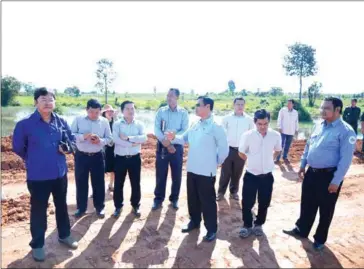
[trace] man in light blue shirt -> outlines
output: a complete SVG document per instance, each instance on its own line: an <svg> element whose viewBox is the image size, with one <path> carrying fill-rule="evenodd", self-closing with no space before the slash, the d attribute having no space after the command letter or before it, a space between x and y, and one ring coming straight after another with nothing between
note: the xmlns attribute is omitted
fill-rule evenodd
<svg viewBox="0 0 364 269"><path fill-rule="evenodd" d="M121 110L123 114L123 118L114 123L113 128L113 140L115 144L115 183L113 197L115 209L113 216L117 218L119 217L123 206L123 187L127 173L129 174L131 189L132 189L131 200L131 204L133 208L133 212L136 217L140 217L140 213L139 209L141 196L140 177L141 179L141 159L140 155L141 149L141 144L147 142L147 137L144 131L144 127L142 122L135 120L134 116L135 114L135 109L133 101L124 101L121 105Z"/></svg>
<svg viewBox="0 0 364 269"><path fill-rule="evenodd" d="M339 98L329 97L324 100L321 105L321 116L324 121L316 128L307 143L301 161L301 167L299 171L299 177L303 178L300 216L293 230L284 230L284 232L290 235L306 238L309 234L315 219L318 209L320 210L320 218L318 227L314 236L315 241L313 245L316 250L321 250L326 242L330 226L334 213L336 203L339 195L343 180L350 166L352 160L356 142L356 135L352 127L341 119L343 104ZM308 171L304 172L307 165L309 166Z"/></svg>
<svg viewBox="0 0 364 269"><path fill-rule="evenodd" d="M74 216L78 218L84 215L87 209L88 193L88 186L89 174L91 174L91 180L93 192L93 200L96 211L99 218L104 218L105 214L104 210L105 192L105 163L103 150L104 146L112 143L112 139L110 127L108 120L100 116L101 112L101 104L95 99L90 99L87 103L87 116L82 116L76 117L72 124L71 129L76 137L76 141L77 151L75 155L75 171L77 198L77 210Z"/></svg>
<svg viewBox="0 0 364 269"><path fill-rule="evenodd" d="M201 217L203 213L207 233L203 240L208 241L212 241L216 238L217 226L217 211L215 185L217 167L223 163L229 152L229 148L226 134L222 126L215 123L211 114L214 106L214 101L208 97L199 97L196 106L196 114L201 118L199 122L194 125L186 132L180 136L175 136L174 133L168 133L167 137L171 142L185 143L189 143L189 148L187 164L187 188L188 206L190 217L190 221L186 228L182 229L182 232L186 233L192 230L200 227Z"/></svg>
<svg viewBox="0 0 364 269"><path fill-rule="evenodd" d="M171 192L169 199L174 209L178 209L178 202L180 190L182 174L183 156L183 143L175 141L170 142L165 136L169 131L179 135L183 134L187 130L189 122L187 111L183 108L178 106L178 102L180 91L175 88L171 88L168 93L167 100L168 105L160 108L156 115L154 132L158 140L157 144L156 161L156 185L154 193L155 195L154 203L151 209L156 210L160 208L165 198L167 178L168 174L168 166L171 166L172 181Z"/></svg>

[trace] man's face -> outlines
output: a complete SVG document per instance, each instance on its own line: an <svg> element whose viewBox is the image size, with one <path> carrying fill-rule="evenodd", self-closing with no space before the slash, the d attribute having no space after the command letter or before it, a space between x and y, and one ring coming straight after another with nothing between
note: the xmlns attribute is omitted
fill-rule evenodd
<svg viewBox="0 0 364 269"><path fill-rule="evenodd" d="M339 113L340 115L339 110L341 108L336 108L336 110L334 110L334 107L332 102L330 101L324 101L321 103L320 110L320 114L322 119L327 120L331 120L335 118Z"/></svg>
<svg viewBox="0 0 364 269"><path fill-rule="evenodd" d="M101 108L91 108L91 107L87 109L87 114L89 118L89 119L93 120L97 120L100 116L101 112Z"/></svg>
<svg viewBox="0 0 364 269"><path fill-rule="evenodd" d="M256 124L257 129L259 133L263 134L267 133L268 128L269 126L269 122L268 118L264 118L266 119L258 119L255 124Z"/></svg>
<svg viewBox="0 0 364 269"><path fill-rule="evenodd" d="M356 101L352 100L351 103L352 107L355 107L357 103Z"/></svg>
<svg viewBox="0 0 364 269"><path fill-rule="evenodd" d="M169 106L175 107L177 104L178 98L174 90L170 90L167 95L167 102Z"/></svg>
<svg viewBox="0 0 364 269"><path fill-rule="evenodd" d="M126 104L122 112L123 112L123 114L125 118L133 118L135 114L135 108L134 104L129 104L131 103L127 104Z"/></svg>
<svg viewBox="0 0 364 269"><path fill-rule="evenodd" d="M235 114L242 114L244 112L245 106L245 101L243 100L237 100L234 105L234 110Z"/></svg>
<svg viewBox="0 0 364 269"><path fill-rule="evenodd" d="M287 107L290 111L291 109L292 111L293 105L292 101L288 101L287 103Z"/></svg>
<svg viewBox="0 0 364 269"><path fill-rule="evenodd" d="M54 110L55 106L55 100L52 94L50 93L49 93L45 96L39 96L37 100L35 101L35 105L40 113L50 113Z"/></svg>
<svg viewBox="0 0 364 269"><path fill-rule="evenodd" d="M207 115L209 109L209 105L204 105L203 100L204 99L199 99L197 100L196 109L196 115L200 117L203 117Z"/></svg>

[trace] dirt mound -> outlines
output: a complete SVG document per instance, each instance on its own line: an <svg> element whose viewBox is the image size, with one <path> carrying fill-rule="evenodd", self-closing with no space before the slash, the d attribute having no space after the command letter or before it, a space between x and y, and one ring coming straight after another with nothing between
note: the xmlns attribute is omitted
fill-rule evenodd
<svg viewBox="0 0 364 269"><path fill-rule="evenodd" d="M1 137L1 152L7 152L12 150L12 136L9 136L5 137Z"/></svg>

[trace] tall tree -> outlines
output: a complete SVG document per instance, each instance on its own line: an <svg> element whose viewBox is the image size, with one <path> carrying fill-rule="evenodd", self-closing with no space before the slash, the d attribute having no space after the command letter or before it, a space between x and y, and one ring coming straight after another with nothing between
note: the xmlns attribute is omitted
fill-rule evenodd
<svg viewBox="0 0 364 269"><path fill-rule="evenodd" d="M234 95L235 89L236 89L235 82L232 80L231 79L228 83L228 87L229 91L231 94L232 95Z"/></svg>
<svg viewBox="0 0 364 269"><path fill-rule="evenodd" d="M15 77L7 76L1 79L1 106L7 106L13 102L16 95L17 96L18 95L22 85L20 81L18 81Z"/></svg>
<svg viewBox="0 0 364 269"><path fill-rule="evenodd" d="M33 95L36 87L35 86L35 85L30 82L26 83L22 83L22 85L27 95Z"/></svg>
<svg viewBox="0 0 364 269"><path fill-rule="evenodd" d="M316 50L312 47L308 45L300 43L296 43L287 47L289 52L284 58L283 68L285 68L287 75L292 76L298 76L300 84L299 95L299 100L301 103L302 95L302 78L312 76L317 73L317 68L315 56Z"/></svg>
<svg viewBox="0 0 364 269"><path fill-rule="evenodd" d="M311 107L313 107L315 104L316 99L319 97L321 88L322 87L322 83L317 82L313 82L309 87L307 93L308 91L309 105Z"/></svg>
<svg viewBox="0 0 364 269"><path fill-rule="evenodd" d="M96 71L96 74L98 81L95 86L102 92L104 92L105 96L105 104L109 103L108 102L108 90L111 84L115 79L116 77L116 73L113 69L113 63L110 59L103 58L97 62L98 67Z"/></svg>
<svg viewBox="0 0 364 269"><path fill-rule="evenodd" d="M74 87L67 87L64 91L65 94L73 97L79 97L80 95L80 89L76 86L72 86Z"/></svg>
<svg viewBox="0 0 364 269"><path fill-rule="evenodd" d="M157 93L157 90L155 86L153 90L154 97L156 97Z"/></svg>
<svg viewBox="0 0 364 269"><path fill-rule="evenodd" d="M275 96L282 96L283 94L283 89L279 87L271 87L270 92L269 90L270 95Z"/></svg>

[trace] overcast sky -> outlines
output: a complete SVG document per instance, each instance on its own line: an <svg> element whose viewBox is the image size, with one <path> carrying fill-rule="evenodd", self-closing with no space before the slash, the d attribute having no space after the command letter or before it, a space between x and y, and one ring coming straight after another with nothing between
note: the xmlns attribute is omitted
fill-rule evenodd
<svg viewBox="0 0 364 269"><path fill-rule="evenodd" d="M316 47L319 71L316 77L304 80L305 89L314 79L323 83L323 92L351 93L364 91L364 2L178 2L101 2L2 2L2 74L14 76L22 81L59 89L75 85L83 91L94 91L96 62L105 56L113 61L118 77L111 89L119 92L152 92L155 85L158 91L165 91L170 87L179 87L182 91L189 92L191 88L200 93L221 91L227 88L227 81L233 79L238 89L267 90L272 86L281 87L287 92L298 91L298 78L286 76L282 65L287 46L298 41Z"/></svg>

